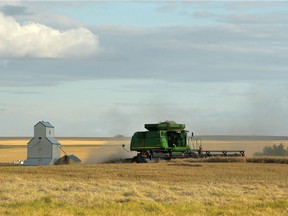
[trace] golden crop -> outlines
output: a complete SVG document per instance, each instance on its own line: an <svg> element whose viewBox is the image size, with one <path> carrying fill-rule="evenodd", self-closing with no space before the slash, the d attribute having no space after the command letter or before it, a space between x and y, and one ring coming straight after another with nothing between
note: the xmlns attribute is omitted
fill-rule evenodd
<svg viewBox="0 0 288 216"><path fill-rule="evenodd" d="M86 165L70 165L38 167L6 166L0 167L0 180L1 184L0 195L0 215L123 215L223 215L282 215L287 215L288 196L287 191L288 166L284 164L231 163L204 163L189 159L174 160L152 164L108 164Z"/></svg>

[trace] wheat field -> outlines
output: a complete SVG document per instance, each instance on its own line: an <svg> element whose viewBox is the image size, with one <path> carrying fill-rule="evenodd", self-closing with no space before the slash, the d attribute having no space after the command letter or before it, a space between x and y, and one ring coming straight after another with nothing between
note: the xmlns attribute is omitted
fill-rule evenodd
<svg viewBox="0 0 288 216"><path fill-rule="evenodd" d="M288 185L288 164L262 164L240 163L200 163L193 160L184 159L152 164L116 164L70 165L38 167L8 166L0 166L0 215L114 215L188 215L288 215L288 197L287 193Z"/></svg>
<svg viewBox="0 0 288 216"><path fill-rule="evenodd" d="M227 160L213 159L206 160L188 159L178 159L151 164L110 163L119 159L131 158L135 153L128 153L122 149L122 144L129 145L130 138L117 139L111 138L63 138L58 140L62 143L62 147L67 154L75 154L82 160L81 164L73 165L28 167L10 164L14 160L20 159L25 160L27 152L26 147L29 138L0 138L0 145L1 157L0 162L5 162L0 168L0 215L83 215L142 215L146 214L153 215L242 215L288 215L288 173L287 158L268 159L271 163L267 164L263 159L236 158ZM283 143L287 146L283 138L262 140L258 139L240 139L232 138L218 139L207 137L203 139L203 146L210 149L236 147L247 147L246 152L253 145L253 151L261 151L263 146ZM287 164L276 164L281 161Z"/></svg>

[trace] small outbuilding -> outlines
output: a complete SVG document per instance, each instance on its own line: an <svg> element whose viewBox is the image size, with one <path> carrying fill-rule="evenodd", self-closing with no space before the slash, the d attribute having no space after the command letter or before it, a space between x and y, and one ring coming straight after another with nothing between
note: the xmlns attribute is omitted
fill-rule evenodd
<svg viewBox="0 0 288 216"><path fill-rule="evenodd" d="M81 162L81 161L77 156L73 155L64 155L64 156L60 158L60 159L55 162L55 165L72 164L76 164Z"/></svg>
<svg viewBox="0 0 288 216"><path fill-rule="evenodd" d="M24 165L29 166L49 165L53 165L57 162L56 161L60 159L61 155L61 145L58 141L58 140L54 138L55 134L54 133L54 126L52 126L49 122L43 121L39 121L34 127L34 137L28 142L27 147L27 158L24 162Z"/></svg>

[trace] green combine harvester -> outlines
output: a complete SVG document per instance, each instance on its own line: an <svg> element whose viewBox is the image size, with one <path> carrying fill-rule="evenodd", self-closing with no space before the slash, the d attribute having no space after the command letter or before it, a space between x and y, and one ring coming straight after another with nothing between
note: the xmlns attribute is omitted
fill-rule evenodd
<svg viewBox="0 0 288 216"><path fill-rule="evenodd" d="M215 156L245 156L244 151L220 151L202 150L201 139L194 137L192 132L192 137L188 135L189 131L185 130L185 124L178 124L173 121L166 121L155 124L145 124L145 128L149 131L142 131L134 133L131 140L130 147L130 151L137 151L137 155L132 160L132 162L143 163L149 162L154 160L165 159L169 160L172 158L199 158Z"/></svg>

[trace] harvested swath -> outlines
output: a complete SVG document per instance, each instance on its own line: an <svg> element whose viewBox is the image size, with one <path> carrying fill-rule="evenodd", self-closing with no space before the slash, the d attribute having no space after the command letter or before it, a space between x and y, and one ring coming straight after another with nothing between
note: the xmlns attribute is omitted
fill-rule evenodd
<svg viewBox="0 0 288 216"><path fill-rule="evenodd" d="M288 164L288 157L282 157L275 156L271 157L213 157L205 158L187 159L183 159L183 163L200 163L198 162L205 163L267 163L284 164Z"/></svg>
<svg viewBox="0 0 288 216"><path fill-rule="evenodd" d="M271 163L284 164L288 164L288 157L278 157L274 156L276 157L256 157L248 158L247 157L246 162L253 163Z"/></svg>
<svg viewBox="0 0 288 216"><path fill-rule="evenodd" d="M180 161L176 163L234 163L238 162L237 163L241 162L242 163L246 162L246 161L245 157L209 157L207 158L194 158L176 159L172 159L171 162L176 161ZM181 161L183 162L180 162Z"/></svg>

